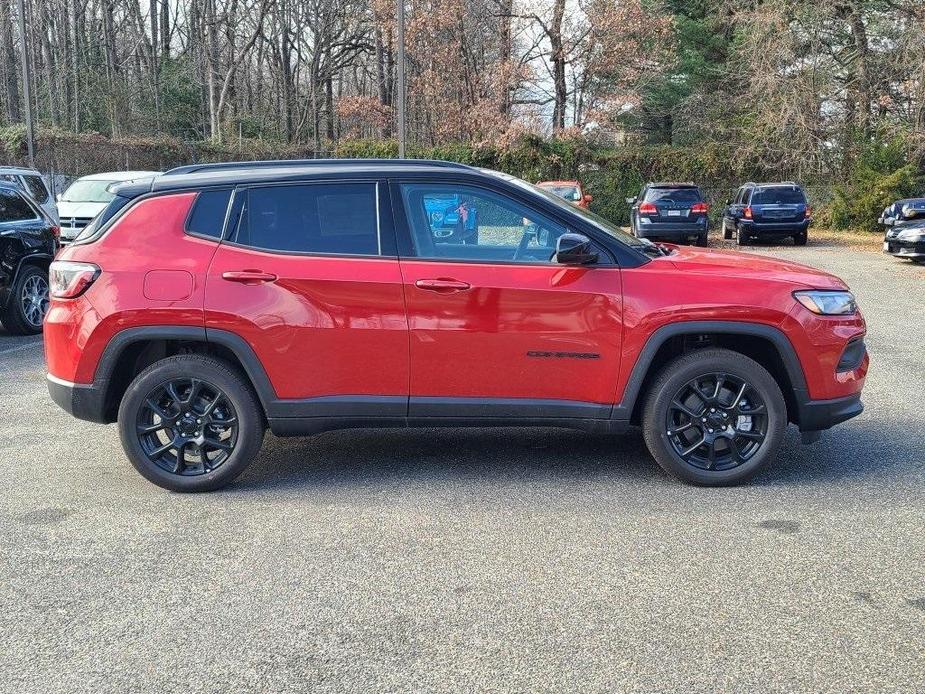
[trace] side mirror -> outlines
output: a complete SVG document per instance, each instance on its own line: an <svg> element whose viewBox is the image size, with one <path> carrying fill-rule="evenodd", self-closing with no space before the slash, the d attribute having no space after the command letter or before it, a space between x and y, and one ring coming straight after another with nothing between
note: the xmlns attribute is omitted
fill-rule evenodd
<svg viewBox="0 0 925 694"><path fill-rule="evenodd" d="M893 226L896 221L896 217L886 216L881 218L881 223L887 226Z"/></svg>
<svg viewBox="0 0 925 694"><path fill-rule="evenodd" d="M598 254L593 252L591 239L581 234L573 233L564 233L557 240L555 258L556 263L568 265L585 265L597 262Z"/></svg>
<svg viewBox="0 0 925 694"><path fill-rule="evenodd" d="M636 203L638 197L634 196L632 197L627 197L625 200L627 203L632 205Z"/></svg>
<svg viewBox="0 0 925 694"><path fill-rule="evenodd" d="M585 194L583 198L584 202L588 203L592 202L593 198L593 196L589 194Z"/></svg>
<svg viewBox="0 0 925 694"><path fill-rule="evenodd" d="M725 206L730 206L732 203L733 202L729 199L726 199L724 203Z"/></svg>

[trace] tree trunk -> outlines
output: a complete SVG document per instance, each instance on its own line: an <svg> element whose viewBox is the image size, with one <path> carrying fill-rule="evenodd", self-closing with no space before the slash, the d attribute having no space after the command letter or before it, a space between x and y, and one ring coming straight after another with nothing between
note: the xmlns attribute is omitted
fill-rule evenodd
<svg viewBox="0 0 925 694"><path fill-rule="evenodd" d="M553 70L554 93L553 132L560 131L565 128L565 114L567 103L566 64L562 34L562 26L565 8L565 0L555 0L552 23L547 32L550 43L550 48Z"/></svg>
<svg viewBox="0 0 925 694"><path fill-rule="evenodd" d="M4 84L6 110L9 121L15 123L21 121L20 100L17 67L20 63L16 55L12 31L13 27L13 19L11 11L11 6L8 0L0 0L0 54L3 60Z"/></svg>

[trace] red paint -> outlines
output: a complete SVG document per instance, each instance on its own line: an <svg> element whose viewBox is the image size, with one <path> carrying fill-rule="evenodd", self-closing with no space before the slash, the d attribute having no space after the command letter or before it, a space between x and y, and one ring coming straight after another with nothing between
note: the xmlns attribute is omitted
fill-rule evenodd
<svg viewBox="0 0 925 694"><path fill-rule="evenodd" d="M648 338L662 326L680 321L721 320L757 323L777 327L788 336L803 367L812 399L829 399L860 392L867 372L867 359L856 371L836 375L835 367L848 340L866 331L862 316L818 317L795 302L791 292L805 287L845 289L841 280L812 268L750 254L672 247L673 253L634 269L474 263L289 255L246 249L186 235L183 226L195 194L182 192L139 201L99 242L63 248L58 259L91 262L102 268L99 278L79 298L52 300L44 331L49 372L60 379L90 384L103 350L115 334L127 328L155 325L206 327L230 331L244 338L253 348L281 399L344 395L365 395L558 399L608 404L620 402L633 367ZM545 358L531 353L577 353L583 358Z"/></svg>

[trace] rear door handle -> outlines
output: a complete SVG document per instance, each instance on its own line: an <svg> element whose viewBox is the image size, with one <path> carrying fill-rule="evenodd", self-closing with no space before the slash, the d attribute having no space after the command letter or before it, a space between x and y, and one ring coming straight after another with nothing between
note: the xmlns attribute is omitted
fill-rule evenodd
<svg viewBox="0 0 925 694"><path fill-rule="evenodd" d="M435 279L420 279L415 282L415 286L420 289L442 293L450 293L467 290L471 288L470 284L465 282L447 278L439 278Z"/></svg>
<svg viewBox="0 0 925 694"><path fill-rule="evenodd" d="M269 282L273 282L277 279L277 275L256 270L243 270L241 271L228 271L221 274L224 280L250 285L254 285Z"/></svg>

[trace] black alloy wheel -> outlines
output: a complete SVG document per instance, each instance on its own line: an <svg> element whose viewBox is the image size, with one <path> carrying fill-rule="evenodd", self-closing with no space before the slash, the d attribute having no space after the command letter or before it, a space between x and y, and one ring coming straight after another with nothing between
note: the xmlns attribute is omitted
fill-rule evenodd
<svg viewBox="0 0 925 694"><path fill-rule="evenodd" d="M121 441L128 458L141 475L158 486L177 492L198 492L215 490L230 483L248 467L260 450L266 426L265 414L246 376L232 365L215 357L199 354L182 354L164 358L150 365L133 379L122 398L119 408L118 421Z"/></svg>
<svg viewBox="0 0 925 694"><path fill-rule="evenodd" d="M689 381L677 391L668 408L665 425L668 439L677 455L688 464L703 470L728 470L746 462L759 451L767 435L767 409L759 393L745 379L725 373L718 372L703 375Z"/></svg>
<svg viewBox="0 0 925 694"><path fill-rule="evenodd" d="M148 393L137 413L136 429L140 445L150 462L175 475L201 475L215 470L228 460L237 442L239 431L236 411L223 391L209 382L193 378L176 378L161 384Z"/></svg>

